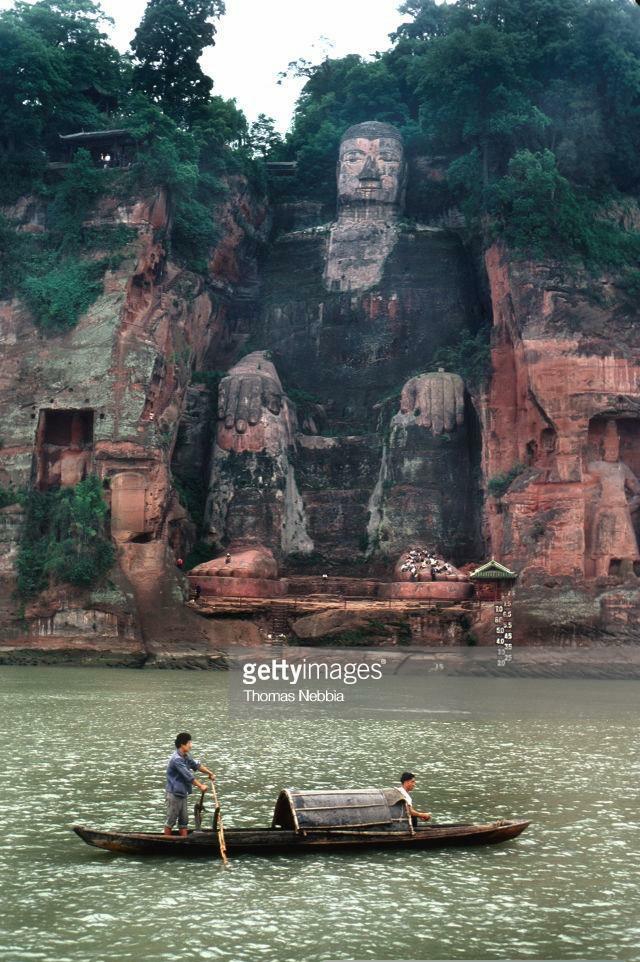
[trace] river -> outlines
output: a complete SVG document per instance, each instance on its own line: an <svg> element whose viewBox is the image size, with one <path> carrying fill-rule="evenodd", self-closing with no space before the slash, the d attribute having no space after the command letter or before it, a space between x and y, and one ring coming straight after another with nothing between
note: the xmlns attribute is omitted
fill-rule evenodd
<svg viewBox="0 0 640 962"><path fill-rule="evenodd" d="M3 830L0 851L3 909L0 957L4 962L182 962L188 960L324 962L333 959L640 959L640 838L639 807L640 682L432 677L398 678L397 704L411 706L404 717L354 721L318 716L289 721L228 718L226 674L69 668L2 668L0 694L7 761L0 797ZM216 861L115 856L88 847L68 829L72 822L159 830L163 814L163 770L177 730L193 732L195 751L216 769L226 825L268 824L279 788L391 786L405 766L419 774L414 802L442 822L514 816L531 817L532 825L519 839L493 847L407 854L402 851L269 858L239 857L227 871ZM468 715L446 709L453 703L466 706Z"/></svg>

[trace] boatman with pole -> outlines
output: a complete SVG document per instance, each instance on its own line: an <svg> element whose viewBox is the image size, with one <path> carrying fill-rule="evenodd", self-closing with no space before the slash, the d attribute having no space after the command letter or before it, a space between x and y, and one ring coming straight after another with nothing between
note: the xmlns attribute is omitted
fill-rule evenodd
<svg viewBox="0 0 640 962"><path fill-rule="evenodd" d="M194 760L190 754L192 746L192 735L187 732L180 732L175 739L176 750L170 757L167 768L166 797L166 819L163 833L170 836L177 820L179 836L186 836L188 825L188 797L192 792L194 786L204 793L209 787L195 778L194 772L202 772L213 780L215 776L211 770L199 761Z"/></svg>
<svg viewBox="0 0 640 962"><path fill-rule="evenodd" d="M398 789L407 802L407 808L412 820L412 824L415 826L418 820L427 821L431 819L431 813L417 811L413 806L412 799L410 792L414 790L416 783L416 777L414 773L406 771L400 776L401 787Z"/></svg>

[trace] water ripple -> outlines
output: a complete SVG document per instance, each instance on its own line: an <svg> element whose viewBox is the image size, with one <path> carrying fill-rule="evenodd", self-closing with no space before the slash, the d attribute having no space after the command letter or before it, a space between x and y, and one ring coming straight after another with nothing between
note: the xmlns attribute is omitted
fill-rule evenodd
<svg viewBox="0 0 640 962"><path fill-rule="evenodd" d="M0 709L21 737L0 791L0 863L5 911L0 946L2 962L184 962L188 959L269 962L402 958L640 959L640 829L637 818L638 737L640 733L639 686L636 682L541 681L521 679L398 678L397 703L416 710L399 718L362 721L312 719L296 722L231 720L226 717L227 679L221 674L6 668L0 679ZM275 795L282 786L323 787L393 783L402 767L412 767L421 775L415 798L441 821L522 815L533 818L531 829L516 842L490 848L406 854L401 852L239 859L225 872L216 860L187 861L115 857L83 845L68 829L73 822L157 830L162 821L162 775L173 733L184 728L195 732L196 750L218 770L226 824L269 824Z"/></svg>

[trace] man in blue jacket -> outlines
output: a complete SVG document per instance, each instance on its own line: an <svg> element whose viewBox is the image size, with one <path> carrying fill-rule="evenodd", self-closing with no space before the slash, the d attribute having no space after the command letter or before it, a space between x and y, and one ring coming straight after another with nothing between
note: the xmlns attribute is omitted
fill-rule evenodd
<svg viewBox="0 0 640 962"><path fill-rule="evenodd" d="M166 799L166 819L164 829L164 835L172 835L173 826L178 822L178 835L187 836L188 816L187 800L194 786L203 792L207 790L207 785L196 779L194 772L199 771L212 778L216 777L213 772L199 761L194 760L190 754L192 746L192 736L187 732L180 732L175 739L176 750L170 757L167 768Z"/></svg>

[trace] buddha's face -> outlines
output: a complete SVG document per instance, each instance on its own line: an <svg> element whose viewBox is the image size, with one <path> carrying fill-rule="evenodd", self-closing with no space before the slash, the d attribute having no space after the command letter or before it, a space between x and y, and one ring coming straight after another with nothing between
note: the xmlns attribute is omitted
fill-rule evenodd
<svg viewBox="0 0 640 962"><path fill-rule="evenodd" d="M349 130L341 142L337 174L338 190L338 205L342 208L361 203L378 204L399 209L403 205L406 170L403 144L399 137L385 135L384 125L379 125L382 129L379 136L371 136L371 128L378 125L362 124Z"/></svg>

